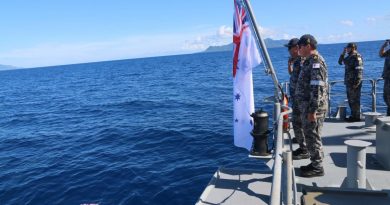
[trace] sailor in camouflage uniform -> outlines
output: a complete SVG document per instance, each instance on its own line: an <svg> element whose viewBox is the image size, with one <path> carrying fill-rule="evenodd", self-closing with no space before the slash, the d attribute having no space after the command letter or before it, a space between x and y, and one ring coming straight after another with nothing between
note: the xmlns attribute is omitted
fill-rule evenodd
<svg viewBox="0 0 390 205"><path fill-rule="evenodd" d="M292 142L299 143L299 148L293 152L293 160L306 159L310 157L307 149L303 131L302 126L301 113L298 107L298 103L295 98L295 92L296 86L301 68L302 60L298 53L299 49L298 43L299 39L293 38L285 45L288 49L290 56L288 63L288 71L290 75L289 91L290 95L290 101L292 104L292 123L295 137Z"/></svg>
<svg viewBox="0 0 390 205"><path fill-rule="evenodd" d="M317 41L312 35L306 34L301 37L298 43L300 55L305 58L300 72L295 94L296 101L299 102L299 108L301 112L301 117L303 125L304 134L307 146L310 156L311 163L309 165L300 167L301 175L303 177L309 177L324 176L324 170L322 165L323 157L324 157L321 136L321 132L325 116L328 109L328 73L324 58L317 52Z"/></svg>
<svg viewBox="0 0 390 205"><path fill-rule="evenodd" d="M351 110L351 116L346 120L350 122L355 122L360 121L360 103L362 83L363 69L363 62L362 57L357 51L357 47L355 43L348 43L343 52L340 56L338 62L340 65L345 64L345 72L344 83L346 86L348 102ZM346 52L348 55L345 57Z"/></svg>
<svg viewBox="0 0 390 205"><path fill-rule="evenodd" d="M383 94L384 100L387 106L387 116L390 116L390 40L386 40L386 41L382 46L379 53L380 57L385 58L384 68L383 69L382 78L384 79L384 83Z"/></svg>

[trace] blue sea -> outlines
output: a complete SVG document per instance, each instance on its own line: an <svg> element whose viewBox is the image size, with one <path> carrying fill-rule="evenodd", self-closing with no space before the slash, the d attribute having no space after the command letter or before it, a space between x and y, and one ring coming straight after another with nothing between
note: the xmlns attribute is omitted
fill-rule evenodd
<svg viewBox="0 0 390 205"><path fill-rule="evenodd" d="M219 52L103 62L6 71L0 73L0 204L111 204L194 204L218 167L265 169L265 165L260 161L248 159L246 150L234 147L232 133L232 52ZM357 45L365 60L365 78L379 78L382 71L384 61L378 57L378 50L382 42L365 42ZM254 69L254 81L256 108L264 108L271 113L272 105L263 102L263 98L273 95L273 85L270 77L265 74L263 65ZM338 65L337 61L344 44L320 45L319 50L326 60L329 71L329 80L343 80L344 68ZM268 49L280 82L288 81L287 66L288 53L285 48ZM370 111L371 98L363 94L363 111ZM334 90L344 94L345 87L341 84ZM345 95L334 101L333 106L345 99ZM383 105L382 95L378 94L378 103Z"/></svg>

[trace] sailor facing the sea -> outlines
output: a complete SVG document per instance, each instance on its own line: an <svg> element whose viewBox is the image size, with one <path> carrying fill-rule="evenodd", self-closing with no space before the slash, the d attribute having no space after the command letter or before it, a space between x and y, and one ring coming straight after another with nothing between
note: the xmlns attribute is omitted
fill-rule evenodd
<svg viewBox="0 0 390 205"><path fill-rule="evenodd" d="M323 58L317 51L317 41L312 35L306 34L301 37L298 43L299 47L299 54L305 58L299 77L295 93L295 97L299 105L298 105L301 112L301 116L303 128L308 150L310 154L311 163L309 165L300 167L302 177L309 177L324 176L324 170L322 164L323 158L324 156L322 148L321 131L326 113L328 108L328 103L327 99L328 93L327 87L328 77L327 67Z"/></svg>
<svg viewBox="0 0 390 205"><path fill-rule="evenodd" d="M351 116L346 121L352 122L356 122L360 121L360 103L362 83L363 71L363 60L361 55L357 51L357 45L354 43L348 43L346 47L344 48L343 52L340 56L338 61L339 65L345 64L345 72L344 83L346 86L348 102L351 110ZM349 54L346 56L345 58L345 54Z"/></svg>
<svg viewBox="0 0 390 205"><path fill-rule="evenodd" d="M302 121L300 115L301 115L300 111L298 107L298 102L296 101L295 94L296 86L301 69L303 58L299 54L299 47L298 45L299 39L293 38L285 45L288 49L290 56L288 62L288 71L290 75L289 89L290 93L290 102L292 102L292 122L295 138L292 139L299 144L299 148L293 152L293 159L296 160L302 159L306 159L310 157L306 144L302 127Z"/></svg>
<svg viewBox="0 0 390 205"><path fill-rule="evenodd" d="M390 40L386 40L386 41L382 46L379 53L380 57L385 58L385 61L382 76L384 80L384 84L383 93L384 100L387 106L387 116L390 116Z"/></svg>

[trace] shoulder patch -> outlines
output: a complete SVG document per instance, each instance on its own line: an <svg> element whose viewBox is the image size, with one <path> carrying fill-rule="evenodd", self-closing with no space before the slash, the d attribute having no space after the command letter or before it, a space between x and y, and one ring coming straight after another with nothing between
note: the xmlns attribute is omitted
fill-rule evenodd
<svg viewBox="0 0 390 205"><path fill-rule="evenodd" d="M320 68L320 63L313 63L313 67L311 68Z"/></svg>

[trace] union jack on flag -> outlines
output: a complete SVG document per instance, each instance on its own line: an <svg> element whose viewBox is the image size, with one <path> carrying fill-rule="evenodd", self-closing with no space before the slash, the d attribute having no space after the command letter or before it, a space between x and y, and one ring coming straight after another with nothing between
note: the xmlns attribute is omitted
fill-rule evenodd
<svg viewBox="0 0 390 205"><path fill-rule="evenodd" d="M245 148L250 150L252 145L252 137L250 133L253 128L253 122L250 114L254 113L253 81L252 78L252 68L260 64L261 60L259 52L254 38L252 34L249 20L249 17L241 0L234 0L233 34L233 41L234 45L233 52L233 91L234 117L233 121L234 127L234 143L236 146Z"/></svg>

